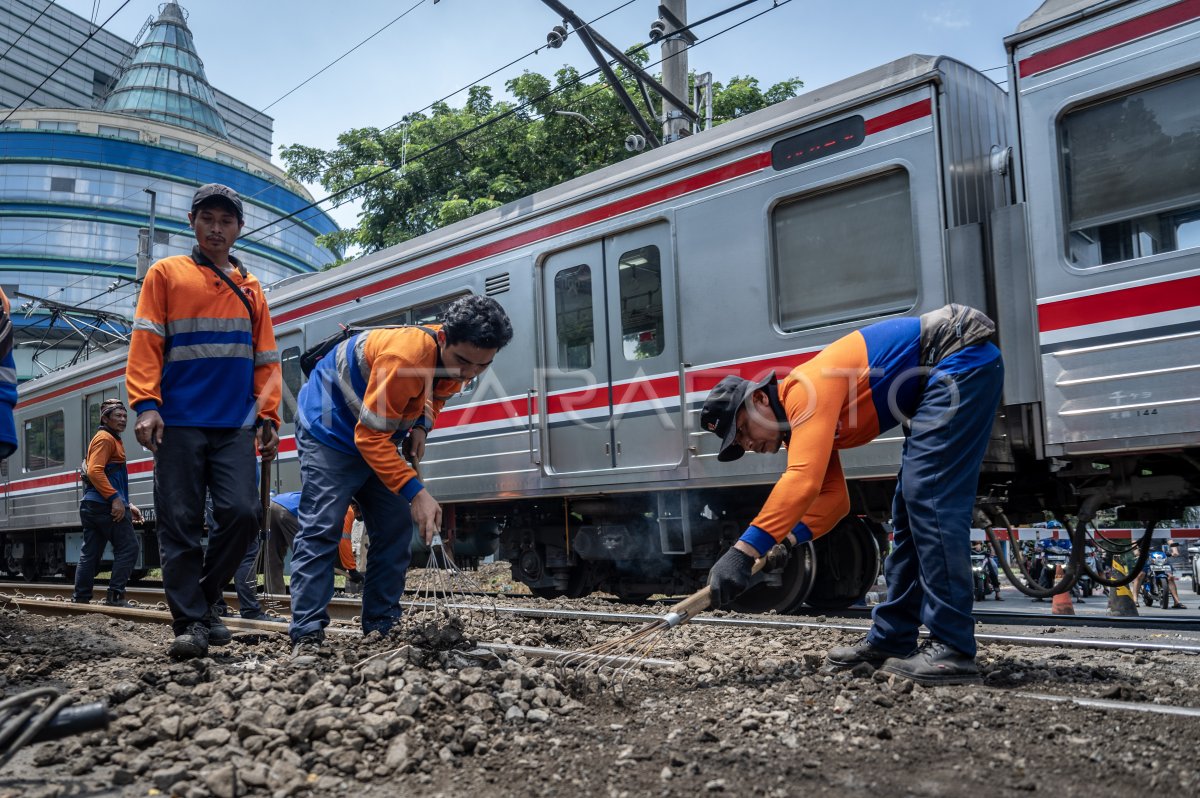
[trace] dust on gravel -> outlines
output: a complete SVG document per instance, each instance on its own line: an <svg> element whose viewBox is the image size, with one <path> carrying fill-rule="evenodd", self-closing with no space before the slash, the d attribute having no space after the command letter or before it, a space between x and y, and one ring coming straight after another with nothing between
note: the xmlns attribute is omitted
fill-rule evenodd
<svg viewBox="0 0 1200 798"><path fill-rule="evenodd" d="M307 666L292 664L284 634L235 634L235 641L202 660L175 664L164 658L169 629L94 616L47 618L6 609L0 615L0 685L6 695L45 684L71 690L83 700L109 700L115 720L105 732L29 747L0 773L0 797L47 798L80 795L274 796L515 795L888 795L1128 795L1148 788L1191 795L1200 791L1200 768L1188 749L1200 736L1200 719L1047 704L1020 695L1037 692L1200 707L1200 657L989 646L981 648L984 686L928 689L866 673L826 674L822 665L826 649L855 639L839 631L783 631L691 625L671 631L652 653L680 664L636 672L621 693L571 691L557 666L530 658L500 658L474 646L476 640L577 650L630 629L599 623L471 614L460 629L427 628L398 637L332 635L326 649Z"/></svg>

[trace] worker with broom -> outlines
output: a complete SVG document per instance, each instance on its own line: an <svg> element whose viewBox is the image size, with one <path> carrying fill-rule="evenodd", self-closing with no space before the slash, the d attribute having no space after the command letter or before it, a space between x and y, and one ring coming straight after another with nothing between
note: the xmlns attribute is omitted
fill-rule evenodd
<svg viewBox="0 0 1200 798"><path fill-rule="evenodd" d="M489 367L498 351L509 343L513 334L510 320L499 303L488 297L470 294L451 303L438 325L370 329L357 332L332 346L316 364L299 395L296 434L302 485L292 563L292 635L294 662L303 662L321 652L329 616L326 608L334 592L333 570L342 536L345 508L353 498L360 504L371 546L370 560L364 576L362 625L364 632L388 633L400 616L399 602L403 593L414 524L427 543L440 531L442 509L423 484L414 467L424 455L426 437L446 401Z"/></svg>
<svg viewBox="0 0 1200 798"><path fill-rule="evenodd" d="M714 565L708 578L714 607L729 604L750 585L754 562L782 541L803 543L829 532L851 509L838 451L866 444L883 432L903 423L905 439L893 508L893 550L886 562L887 600L874 608L872 629L860 644L832 649L827 660L834 668L851 668L864 663L924 685L961 684L979 680L973 627L969 529L980 469L1002 390L1003 368L1000 352L990 341L995 325L980 311L954 303L916 318L898 318L874 324L841 338L778 382L773 374L756 382L727 376L709 393L700 415L701 427L721 437L719 461L738 460L747 450L766 455L787 447L787 468L758 515L737 542ZM932 633L928 645L917 650L918 630L922 622Z"/></svg>

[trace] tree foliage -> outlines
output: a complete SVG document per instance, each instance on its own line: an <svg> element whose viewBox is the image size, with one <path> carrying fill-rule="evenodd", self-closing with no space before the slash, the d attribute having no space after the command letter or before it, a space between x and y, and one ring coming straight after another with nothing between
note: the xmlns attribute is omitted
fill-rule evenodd
<svg viewBox="0 0 1200 798"><path fill-rule="evenodd" d="M551 78L529 70L504 84L512 100L496 101L489 86L471 87L462 108L437 103L426 113L410 115L393 128L355 128L340 135L337 147L329 151L297 144L283 147L281 154L291 176L303 182L320 184L327 192L338 192L375 175L379 177L348 191L342 198L362 201L359 226L327 236L322 241L341 250L375 251L453 223L635 155L624 148L625 137L637 130L616 95L602 80L584 81L573 67L563 67ZM726 84L714 83L714 116L716 124L750 113L795 95L802 84L798 79L789 79L763 90L754 77L734 77ZM634 82L622 73L622 81L644 115L649 117ZM494 122L478 132L467 133L486 121ZM633 56L645 63L645 52Z"/></svg>

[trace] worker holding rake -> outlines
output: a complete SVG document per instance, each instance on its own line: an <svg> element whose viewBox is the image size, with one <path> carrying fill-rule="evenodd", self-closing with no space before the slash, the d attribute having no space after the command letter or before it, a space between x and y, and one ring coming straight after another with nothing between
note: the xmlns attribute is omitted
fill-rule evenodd
<svg viewBox="0 0 1200 798"><path fill-rule="evenodd" d="M834 668L852 668L863 663L926 685L971 683L979 679L973 629L969 531L980 465L986 450L1002 389L1003 367L999 350L989 341L995 326L982 312L962 305L950 305L917 318L898 318L874 324L839 339L778 382L774 374L755 382L730 375L713 388L703 406L700 425L721 438L719 461L734 461L748 451L769 455L786 446L788 466L758 516L709 572L713 605L726 606L750 585L754 561L790 536L801 544L829 532L851 509L838 451L866 444L883 432L903 423L905 439L893 508L893 550L886 560L887 600L874 608L872 628L863 643L831 650L827 660ZM932 633L928 645L917 650L918 630L923 623Z"/></svg>

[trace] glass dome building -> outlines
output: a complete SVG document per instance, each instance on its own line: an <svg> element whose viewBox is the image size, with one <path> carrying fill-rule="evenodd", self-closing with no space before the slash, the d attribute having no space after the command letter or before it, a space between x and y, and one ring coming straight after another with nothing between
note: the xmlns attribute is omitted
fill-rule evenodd
<svg viewBox="0 0 1200 798"><path fill-rule="evenodd" d="M214 181L232 186L243 197L246 225L237 252L251 272L267 285L294 275L320 270L339 256L316 241L338 226L320 209L304 210L314 198L271 162L271 119L210 87L187 25L187 14L176 2L163 3L135 46L110 34L94 35L75 58L85 68L61 71L13 111L56 65L94 30L86 20L44 0L26 3L0 5L0 50L14 49L0 64L0 221L0 285L12 302L18 341L18 371L22 378L32 377L75 353L70 326L53 312L60 305L108 314L107 324L121 330L132 317L135 300L140 231L153 231L152 259L190 252L194 239L186 219L195 188ZM57 358L53 350L31 362L32 341L64 339Z"/></svg>

